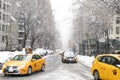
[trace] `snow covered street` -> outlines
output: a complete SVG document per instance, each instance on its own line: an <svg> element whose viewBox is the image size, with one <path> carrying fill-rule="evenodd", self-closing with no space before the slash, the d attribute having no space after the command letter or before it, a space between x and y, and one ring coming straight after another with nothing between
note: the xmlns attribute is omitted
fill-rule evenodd
<svg viewBox="0 0 120 80"><path fill-rule="evenodd" d="M62 63L61 60L61 56L57 54L53 54L55 55L49 55L45 57L46 59L46 70L43 72L38 72L33 74L29 76L10 76L4 77L1 72L0 70L0 80L17 80L15 79L20 80L30 80L28 79L37 80L41 79L46 80L92 80L93 78L91 74L90 69L92 62L94 58L95 57L91 57L78 55L78 63Z"/></svg>

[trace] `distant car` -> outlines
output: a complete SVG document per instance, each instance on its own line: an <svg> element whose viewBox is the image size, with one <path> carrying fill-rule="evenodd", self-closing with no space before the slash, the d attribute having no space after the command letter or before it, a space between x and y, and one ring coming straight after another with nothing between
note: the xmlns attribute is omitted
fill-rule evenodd
<svg viewBox="0 0 120 80"><path fill-rule="evenodd" d="M15 56L10 60L4 63L2 67L2 72L5 76L8 75L12 75L10 74L15 75L21 75L28 74L29 75L36 71L40 71L40 70L44 71L45 67L45 59L43 58L38 54L28 54L26 55L17 55Z"/></svg>
<svg viewBox="0 0 120 80"><path fill-rule="evenodd" d="M77 60L77 56L71 51L66 51L60 55L62 55L62 62L75 62L76 64Z"/></svg>
<svg viewBox="0 0 120 80"><path fill-rule="evenodd" d="M42 57L47 55L48 54L47 50L46 50L42 48L39 48L35 50L35 53L40 54Z"/></svg>
<svg viewBox="0 0 120 80"><path fill-rule="evenodd" d="M120 54L102 54L104 55L99 55L95 58L93 63L92 66L91 70L93 77L94 75L94 80L102 80L100 79L105 80L120 80Z"/></svg>
<svg viewBox="0 0 120 80"><path fill-rule="evenodd" d="M54 54L54 51L52 50L46 50L48 54Z"/></svg>
<svg viewBox="0 0 120 80"><path fill-rule="evenodd" d="M0 63L0 71L2 68L3 63Z"/></svg>

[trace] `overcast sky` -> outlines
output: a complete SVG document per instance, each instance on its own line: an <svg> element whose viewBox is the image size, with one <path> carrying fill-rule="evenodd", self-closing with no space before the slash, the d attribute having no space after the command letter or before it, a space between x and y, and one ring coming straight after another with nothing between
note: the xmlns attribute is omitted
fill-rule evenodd
<svg viewBox="0 0 120 80"><path fill-rule="evenodd" d="M52 8L54 12L53 12L55 17L56 25L56 26L59 30L61 34L61 39L63 43L63 47L66 48L68 45L69 40L72 30L71 32L72 20L73 16L72 11L72 0L50 0L52 5Z"/></svg>

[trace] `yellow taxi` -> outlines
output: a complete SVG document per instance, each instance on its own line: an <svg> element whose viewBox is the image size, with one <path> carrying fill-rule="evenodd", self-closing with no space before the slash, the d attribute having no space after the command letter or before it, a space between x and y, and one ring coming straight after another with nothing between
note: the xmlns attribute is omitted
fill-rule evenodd
<svg viewBox="0 0 120 80"><path fill-rule="evenodd" d="M38 54L27 54L25 55L17 55L15 56L11 59L3 64L2 68L2 72L5 76L8 75L12 75L10 74L14 75L18 75L18 74L22 75L26 74L30 75L32 73L36 71L41 71L39 70L44 71L45 67L45 59L43 58Z"/></svg>
<svg viewBox="0 0 120 80"><path fill-rule="evenodd" d="M120 54L105 54L101 55L98 55L94 60L91 70L93 77L94 75L94 80L101 80L99 79L106 80L120 80Z"/></svg>

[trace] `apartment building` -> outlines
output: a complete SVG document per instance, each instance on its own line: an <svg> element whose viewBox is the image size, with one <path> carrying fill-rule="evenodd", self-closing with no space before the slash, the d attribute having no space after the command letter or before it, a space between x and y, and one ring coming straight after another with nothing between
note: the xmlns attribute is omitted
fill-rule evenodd
<svg viewBox="0 0 120 80"><path fill-rule="evenodd" d="M5 50L7 45L7 38L8 32L7 34L7 29L10 25L9 20L10 20L9 15L9 11L8 10L10 7L10 2L9 4L8 0L0 0L0 50Z"/></svg>
<svg viewBox="0 0 120 80"><path fill-rule="evenodd" d="M118 11L117 11L113 14L112 27L110 28L109 35L110 39L115 39L120 41L120 12Z"/></svg>
<svg viewBox="0 0 120 80"><path fill-rule="evenodd" d="M30 30L31 31L27 25L25 25L25 21L23 20L25 20L25 16L22 14L20 14L18 20L19 18L18 23L18 27L19 25L18 30L18 50L22 50L23 46L21 46L25 43L23 42L24 40L24 36L25 38L24 34L27 33L28 30L29 32L30 33L31 33ZM30 47L30 35L31 34L29 34L28 34L25 47L28 47L26 48ZM25 29L26 29L26 30L25 31Z"/></svg>

